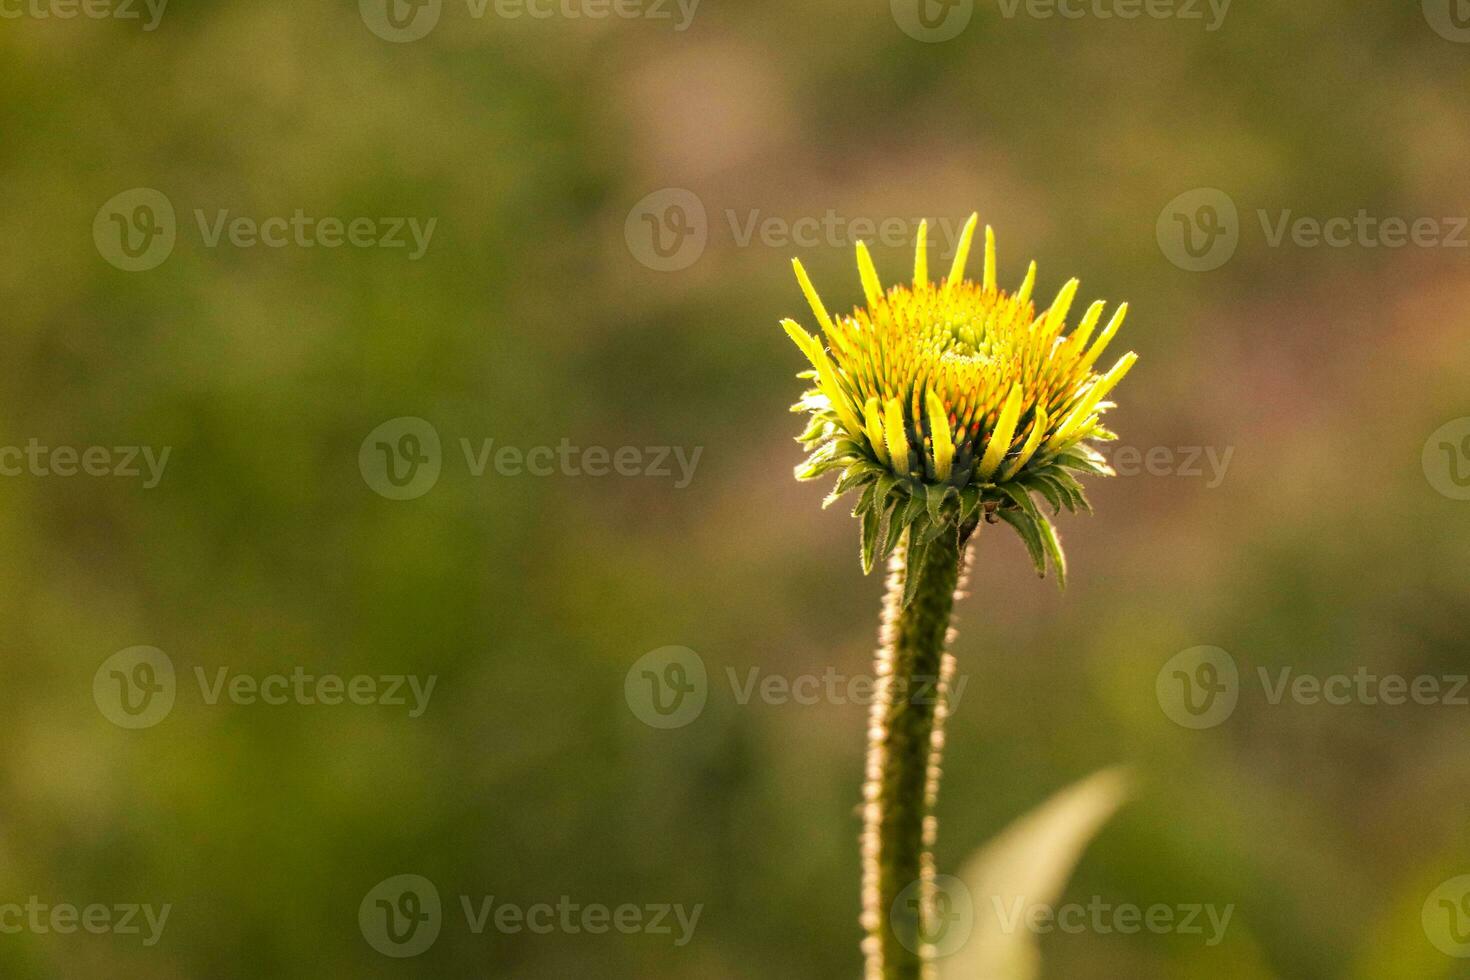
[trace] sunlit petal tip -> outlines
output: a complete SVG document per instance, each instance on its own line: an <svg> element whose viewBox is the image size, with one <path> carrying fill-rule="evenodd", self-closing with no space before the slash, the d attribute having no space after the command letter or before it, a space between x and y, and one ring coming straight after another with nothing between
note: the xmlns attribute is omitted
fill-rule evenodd
<svg viewBox="0 0 1470 980"><path fill-rule="evenodd" d="M1074 300L1080 284L1078 279L1072 278L1062 287L1049 310L1046 317L1045 328L1049 334L1054 335L1059 331L1064 322Z"/></svg>
<svg viewBox="0 0 1470 980"><path fill-rule="evenodd" d="M800 286L813 312L823 329L830 332L833 328L831 319L823 303L799 258L792 258L793 266Z"/></svg>
<svg viewBox="0 0 1470 980"><path fill-rule="evenodd" d="M916 239L915 254L914 277L913 281L915 286L920 286L928 283L927 238L927 221L921 219Z"/></svg>
<svg viewBox="0 0 1470 980"><path fill-rule="evenodd" d="M985 231L985 248L983 282L983 288L988 292L993 292L997 289L996 272L996 249L994 233L991 226L987 225Z"/></svg>
<svg viewBox="0 0 1470 980"><path fill-rule="evenodd" d="M856 246L857 258L861 280L867 303L870 310L878 305L882 301L883 290L869 250L865 242L859 241Z"/></svg>
<svg viewBox="0 0 1470 980"><path fill-rule="evenodd" d="M893 467L904 475L908 473L909 445L901 402L896 397L885 404L884 436Z"/></svg>
<svg viewBox="0 0 1470 980"><path fill-rule="evenodd" d="M984 480L989 480L996 472L1009 449L1014 436L1019 417L1023 394L1021 387L1017 384L1011 391L1000 413L995 428L992 432L979 468L979 476Z"/></svg>
<svg viewBox="0 0 1470 980"><path fill-rule="evenodd" d="M865 431L869 442L875 454L881 463L888 465L890 461L890 457L885 445L885 441L883 429L883 414L879 399L874 395L868 399L864 407L864 419Z"/></svg>
<svg viewBox="0 0 1470 980"><path fill-rule="evenodd" d="M1048 427L1048 418L1044 408L1038 405L1035 411L1035 418L1023 447L1015 458L1005 465L1000 476L1001 481L1009 480L1016 475L1035 454L1040 447Z"/></svg>
<svg viewBox="0 0 1470 980"><path fill-rule="evenodd" d="M927 391L926 396L926 407L930 426L936 477L941 482L948 480L952 470L952 465L955 449L947 413L941 399L932 391Z"/></svg>
<svg viewBox="0 0 1470 980"><path fill-rule="evenodd" d="M1017 293L1017 301L1023 305L1030 300L1035 283L1037 271L1037 266L1034 260L1030 262L1027 273Z"/></svg>
<svg viewBox="0 0 1470 980"><path fill-rule="evenodd" d="M956 250L949 275L945 283L947 287L952 287L962 282L974 233L978 222L978 211L971 214L963 228Z"/></svg>

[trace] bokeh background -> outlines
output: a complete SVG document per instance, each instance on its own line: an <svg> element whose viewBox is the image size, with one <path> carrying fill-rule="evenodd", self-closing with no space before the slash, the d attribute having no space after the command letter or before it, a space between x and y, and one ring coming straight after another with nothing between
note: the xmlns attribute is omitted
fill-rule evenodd
<svg viewBox="0 0 1470 980"><path fill-rule="evenodd" d="M937 859L945 871L1062 786L1116 762L1133 768L1136 794L1083 856L1066 900L1235 906L1225 937L1053 933L1040 938L1046 977L1443 978L1470 972L1434 944L1420 912L1440 884L1470 871L1470 706L1271 703L1256 674L1467 674L1469 502L1455 497L1458 458L1426 467L1426 440L1468 413L1470 249L1452 243L1470 208L1470 51L1447 4L1243 3L1202 19L1038 16L993 0L928 10L947 40L917 30L903 2L711 0L664 18L475 15L462 0L396 13L439 18L418 40L385 40L381 5L177 2L157 20L41 17L17 5L0 22L0 445L171 447L163 479L10 474L1 479L0 902L172 904L163 936L0 934L0 972L9 977L837 977L858 975L857 801L867 709L858 703L740 703L727 678L868 673L883 582L859 573L855 522L795 481L799 354L777 327L782 315L811 322L788 262L800 255L835 309L859 301L852 222L982 219L996 227L1004 283L1038 259L1044 300L1075 274L1085 298L1132 304L1118 348L1141 353L1109 420L1128 448L1175 450L1174 463L1090 486L1097 515L1063 519L1071 586L1037 580L1010 532L983 533L954 651L968 686L951 722ZM436 674L430 707L208 704L194 672L264 675ZM656 935L472 932L458 897L523 905L702 903L692 942ZM502 446L703 447L693 478L471 475L458 440ZM194 214L264 217L435 218L427 253L372 247L208 247ZM378 881L407 872L433 880L446 906L439 939L417 958L383 957L364 939L357 908ZM709 669L707 706L685 727L662 731L641 722L623 693L635 660L669 644L691 648ZM1240 667L1239 704L1220 725L1189 730L1162 710L1155 682L1170 657L1200 644L1222 647ZM157 725L131 731L111 722L92 692L102 662L136 644L160 648L177 668L177 703ZM444 441L438 483L412 500L384 498L358 463L368 433L404 415L424 418ZM177 211L177 244L153 269L122 271L92 229L102 205L133 187L159 191ZM1281 215L1435 218L1438 245L1273 246L1261 222ZM1207 272L1181 268L1170 203L1199 187L1219 190L1238 208L1234 251ZM743 234L753 219L780 229L833 212L838 228L802 245ZM1184 449L1231 453L1223 478L1185 472ZM910 245L878 245L877 266L890 282L910 269ZM646 215L680 242L678 256L659 258Z"/></svg>

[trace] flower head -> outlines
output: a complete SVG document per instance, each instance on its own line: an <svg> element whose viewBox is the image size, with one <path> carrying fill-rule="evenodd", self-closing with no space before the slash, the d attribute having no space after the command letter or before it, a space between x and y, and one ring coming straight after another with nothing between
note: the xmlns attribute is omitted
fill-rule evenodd
<svg viewBox="0 0 1470 980"><path fill-rule="evenodd" d="M977 218L973 214L964 228L948 276L935 284L928 272L926 224L920 223L912 283L883 288L866 245L858 243L857 258L866 304L849 315L830 315L798 259L794 261L797 278L825 337L825 343L788 318L782 325L813 366L801 375L815 383L793 410L811 414L811 423L799 440L812 452L797 470L798 479L813 479L830 470L844 471L827 503L853 489L862 492L854 515L862 517L864 570L895 547L904 529L911 529L911 546L922 546L947 530L967 535L981 519L1011 523L1022 537L1042 575L1049 555L1063 581L1065 564L1056 533L1031 496L1038 493L1056 513L1088 506L1073 472L1111 475L1112 471L1088 441L1115 438L1100 422L1111 403L1104 399L1137 359L1131 351L1101 374L1094 367L1126 316L1127 304L1120 305L1099 333L1105 303L1093 303L1069 335L1066 322L1079 284L1075 278L1064 285L1049 307L1039 312L1031 299L1036 269L1034 261L1017 292L997 288L994 236L986 227L983 281L964 278Z"/></svg>

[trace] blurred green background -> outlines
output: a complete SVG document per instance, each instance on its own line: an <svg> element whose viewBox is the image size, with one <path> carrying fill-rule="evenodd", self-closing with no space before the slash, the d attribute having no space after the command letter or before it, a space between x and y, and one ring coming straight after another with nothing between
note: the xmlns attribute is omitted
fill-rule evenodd
<svg viewBox="0 0 1470 980"><path fill-rule="evenodd" d="M1243 3L1214 19L1038 16L995 0L927 11L970 20L947 41L905 32L904 0L704 1L691 17L511 17L453 0L396 14L439 19L416 41L385 40L381 4L178 3L142 19L38 17L32 0L0 18L0 445L170 447L162 480L21 472L0 479L5 736L0 762L0 902L172 904L163 936L0 933L5 977L848 977L860 974L856 842L866 707L740 701L727 678L868 673L883 582L859 573L854 521L793 478L801 356L777 327L782 315L812 322L788 265L799 254L833 309L859 302L852 221L961 221L973 209L997 230L1002 282L1014 285L1035 257L1044 301L1075 274L1084 298L1132 304L1117 348L1142 355L1108 419L1126 447L1231 451L1222 480L1168 466L1090 485L1096 515L1062 520L1072 577L1066 594L1035 578L1013 534L983 533L953 652L968 686L951 721L937 860L946 871L1052 792L1108 764L1130 764L1139 789L1084 856L1066 900L1235 906L1222 943L1190 935L1043 935L1046 977L1423 978L1470 976L1433 943L1420 912L1437 885L1470 871L1470 706L1271 703L1256 674L1466 674L1470 503L1440 490L1421 457L1433 432L1468 412L1470 248L1272 245L1260 217L1470 215L1470 49L1417 4ZM703 905L694 936L472 931L459 900ZM422 716L391 705L207 703L194 673L438 676ZM265 217L435 218L428 249L209 246L194 214ZM459 445L703 447L693 477L471 474ZM413 959L381 956L359 928L358 907L379 881L409 872L433 881L445 905L438 941ZM1221 725L1193 731L1169 720L1154 687L1169 658L1198 644L1223 647L1240 667L1239 705ZM684 728L643 724L623 694L635 660L668 644L691 648L709 669L707 706ZM129 730L110 721L92 684L106 659L138 644L160 648L178 671L176 704L155 726ZM358 451L375 427L404 415L427 419L444 443L438 483L409 501L375 493ZM176 211L176 245L153 269L120 270L92 226L104 204L133 187L159 191ZM1195 273L1170 260L1168 204L1194 188L1218 188L1238 207L1238 247L1218 268ZM832 211L838 228L802 245L744 236L752 219L782 228ZM658 223L693 234L668 271L647 237ZM908 275L908 242L874 249L885 281Z"/></svg>

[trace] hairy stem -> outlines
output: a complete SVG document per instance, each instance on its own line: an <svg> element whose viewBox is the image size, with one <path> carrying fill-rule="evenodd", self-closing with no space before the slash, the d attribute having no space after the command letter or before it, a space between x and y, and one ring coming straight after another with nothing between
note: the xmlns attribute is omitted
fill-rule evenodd
<svg viewBox="0 0 1470 980"><path fill-rule="evenodd" d="M954 660L945 652L954 600L962 582L962 562L968 534L942 533L909 567L910 545L908 532L891 560L876 667L877 694L871 711L864 797L863 866L863 916L866 980L925 980L933 974L925 948L933 941L933 861L931 851L938 828L933 812L938 790L946 696ZM921 576L909 606L901 604L908 575Z"/></svg>

